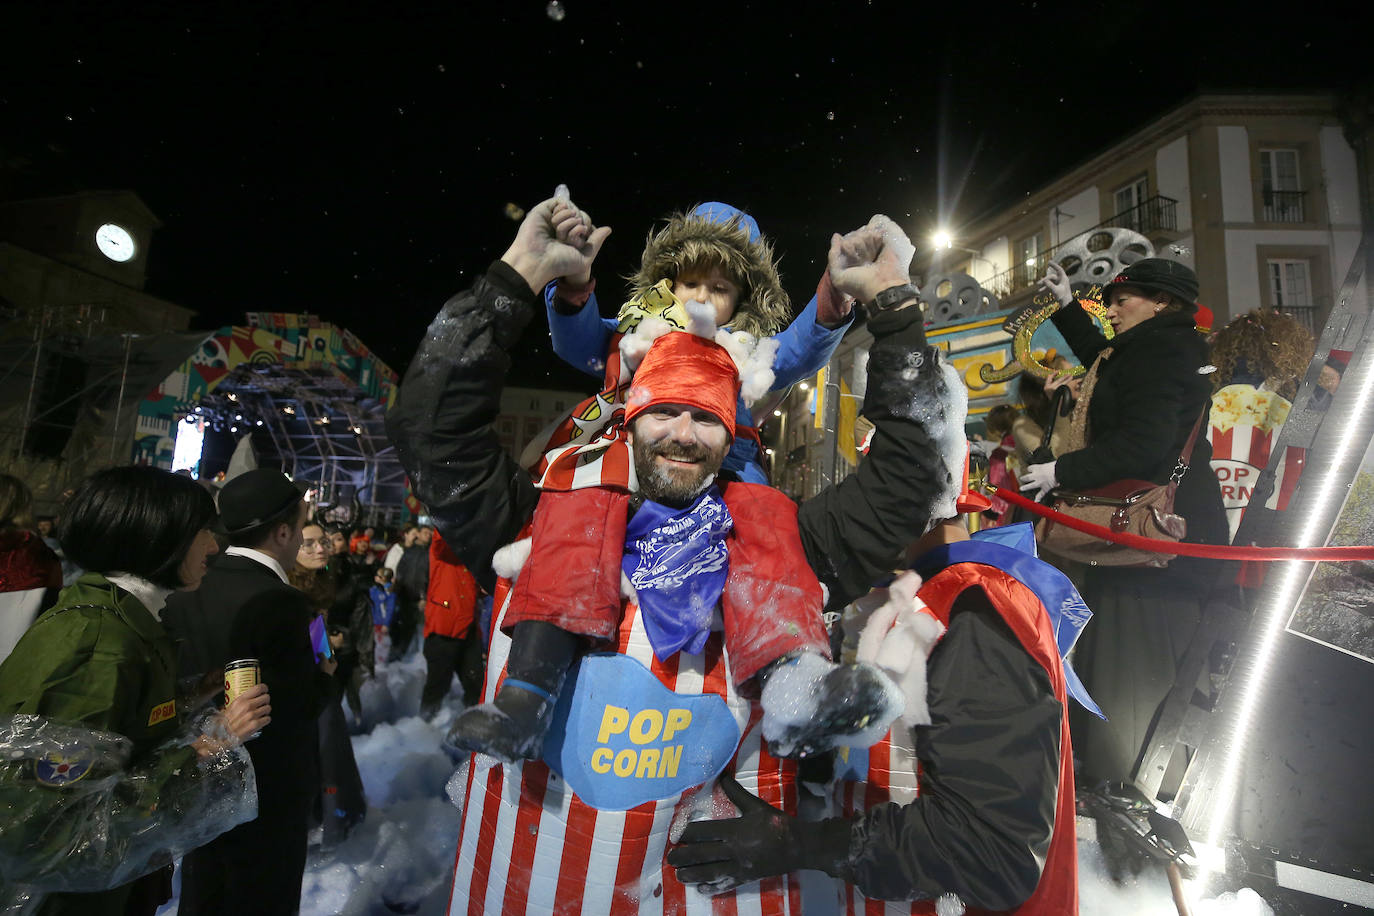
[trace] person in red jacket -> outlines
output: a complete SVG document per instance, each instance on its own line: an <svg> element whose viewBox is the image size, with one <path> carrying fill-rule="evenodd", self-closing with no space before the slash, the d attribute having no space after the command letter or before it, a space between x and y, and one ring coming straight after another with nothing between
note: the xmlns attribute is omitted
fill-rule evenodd
<svg viewBox="0 0 1374 916"><path fill-rule="evenodd" d="M477 703L485 672L483 645L477 626L476 607L479 591L475 578L451 551L436 530L429 547L429 582L426 598L425 623L423 633L423 652L428 668L421 700L421 715L428 720L434 717L450 687L454 674L458 675L466 707Z"/></svg>

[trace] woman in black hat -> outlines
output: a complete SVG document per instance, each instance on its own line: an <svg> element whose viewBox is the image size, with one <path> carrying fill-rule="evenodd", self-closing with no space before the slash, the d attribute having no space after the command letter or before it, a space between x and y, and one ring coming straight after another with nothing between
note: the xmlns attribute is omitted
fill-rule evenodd
<svg viewBox="0 0 1374 916"><path fill-rule="evenodd" d="M1062 268L1051 262L1043 284L1063 305L1051 318L1081 362L1091 369L1073 420L1086 428L1084 446L1028 468L1021 486L1038 497L1051 489L1086 490L1126 479L1166 482L1211 394L1210 380L1201 370L1209 363L1207 341L1193 328L1198 286L1194 271L1174 261L1150 257L1127 266L1102 292L1114 337L1108 341L1076 302ZM1095 617L1077 644L1075 668L1108 717L1108 722L1071 710L1075 752L1081 759L1080 779L1086 784L1130 778L1159 707L1173 687L1177 669L1195 632L1215 573L1215 563L1178 557L1166 568L1088 567L1082 593ZM1204 435L1199 435L1175 499L1175 512L1187 520L1187 542L1226 544L1228 531L1218 485L1210 469L1210 447ZM1056 387L1067 379L1056 375L1046 388Z"/></svg>

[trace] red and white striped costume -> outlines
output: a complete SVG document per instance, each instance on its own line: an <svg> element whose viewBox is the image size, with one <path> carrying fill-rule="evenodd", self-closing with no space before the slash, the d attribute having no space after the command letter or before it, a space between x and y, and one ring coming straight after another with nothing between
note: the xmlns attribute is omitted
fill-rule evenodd
<svg viewBox="0 0 1374 916"><path fill-rule="evenodd" d="M510 766L495 765L483 771L470 764L466 777L450 914L517 916L521 914L586 914L590 916L696 916L781 916L801 913L800 887L794 876L773 877L712 898L681 884L664 860L671 825L679 805L695 793L688 792L623 811L598 811L584 802L541 760ZM627 603L613 650L643 663L666 688L683 695L714 693L724 698L743 734L732 767L738 782L762 799L791 813L796 813L795 766L770 756L762 743L759 705L736 695L720 632L712 633L701 656L678 653L663 663L655 658L635 605ZM494 623L484 700L491 701L502 678L511 640L501 629L512 589L503 579L497 589L498 616Z"/></svg>
<svg viewBox="0 0 1374 916"><path fill-rule="evenodd" d="M835 786L835 793L839 816L854 817L875 806L887 803L908 804L919 795L918 770L912 731L898 722L879 742L867 749L867 779L860 781L842 781ZM924 913L927 909L916 909L910 901L887 901L868 898L854 885L836 881L842 913L846 916L907 916L913 912ZM930 901L922 901L917 907L929 907Z"/></svg>

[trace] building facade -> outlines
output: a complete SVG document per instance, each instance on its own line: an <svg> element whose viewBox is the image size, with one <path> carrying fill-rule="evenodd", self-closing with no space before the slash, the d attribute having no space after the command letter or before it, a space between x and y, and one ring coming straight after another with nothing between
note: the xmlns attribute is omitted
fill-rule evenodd
<svg viewBox="0 0 1374 916"><path fill-rule="evenodd" d="M136 402L159 377L159 368L180 344L171 339L185 333L195 312L144 291L152 234L162 224L134 192L91 191L54 197L0 202L0 360L10 382L0 389L0 469L23 477L33 489L40 511L53 511L61 492L98 466L125 461L133 434Z"/></svg>
<svg viewBox="0 0 1374 916"><path fill-rule="evenodd" d="M929 275L953 268L969 273L1008 308L1027 302L1050 259L1063 262L1066 269L1087 267L1100 229L1132 229L1151 241L1156 255L1184 262L1199 274L1202 302L1214 311L1217 326L1250 309L1274 307L1289 311L1319 332L1356 251L1360 238L1359 179L1355 153L1342 130L1334 94L1274 95L1201 95L1186 102L996 214L958 231L958 245L915 265Z"/></svg>
<svg viewBox="0 0 1374 916"><path fill-rule="evenodd" d="M533 388L509 387L502 390L499 413L495 424L498 440L502 448L515 460L528 464L536 463L538 456L536 450L545 443L555 424L560 421L587 396L576 392Z"/></svg>
<svg viewBox="0 0 1374 916"><path fill-rule="evenodd" d="M926 335L946 352L969 386L971 432L992 404L1015 401L1015 383L985 381L981 372L1009 365L1012 337L1000 327L1005 317L1030 303L1051 259L1061 264L1074 280L1108 282L1118 266L1149 254L1184 262L1199 274L1201 302L1213 311L1215 328L1253 308L1281 308L1302 320L1318 336L1357 251L1361 237L1360 180L1356 154L1345 135L1331 94L1202 95L1189 100L1030 194L979 222L958 229L936 246L922 243L911 270L929 304ZM774 482L795 499L803 499L847 475L855 460L853 419L862 389L869 335L859 328L847 336L827 369L804 388L797 386L762 426ZM1047 321L1035 335L1033 353L1066 348ZM1368 301L1365 277L1354 288L1355 301Z"/></svg>

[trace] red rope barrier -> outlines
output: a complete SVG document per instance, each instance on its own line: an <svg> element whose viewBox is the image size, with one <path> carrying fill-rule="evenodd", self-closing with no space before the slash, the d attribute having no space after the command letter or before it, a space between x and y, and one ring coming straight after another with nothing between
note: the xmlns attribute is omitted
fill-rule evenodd
<svg viewBox="0 0 1374 916"><path fill-rule="evenodd" d="M1189 544L1148 538L1128 533L1118 533L1106 528L1062 513L1027 498L1018 492L999 487L995 491L997 496L1056 523L1110 542L1149 552L1224 560L1245 560L1255 562L1276 562L1284 560L1325 561L1344 562L1374 559L1374 547L1361 546L1300 548Z"/></svg>

